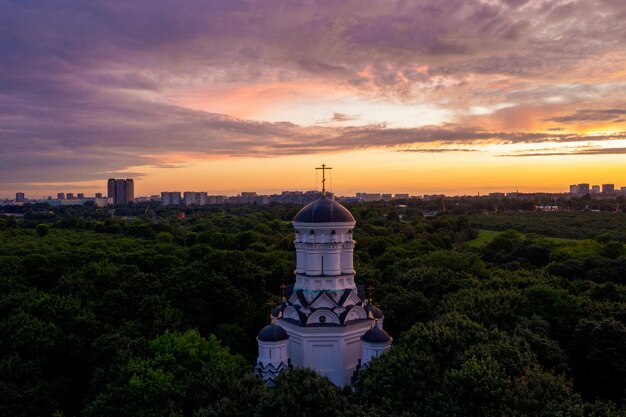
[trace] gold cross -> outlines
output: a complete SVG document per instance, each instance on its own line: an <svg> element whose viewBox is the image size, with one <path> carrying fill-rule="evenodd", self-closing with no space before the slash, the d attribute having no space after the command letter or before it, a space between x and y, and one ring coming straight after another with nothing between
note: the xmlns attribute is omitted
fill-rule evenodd
<svg viewBox="0 0 626 417"><path fill-rule="evenodd" d="M281 283L280 287L282 291L282 298L284 302L285 299L285 292L286 286L283 281L283 283Z"/></svg>
<svg viewBox="0 0 626 417"><path fill-rule="evenodd" d="M272 300L271 300L265 304L270 306L270 311L269 318L270 322L273 322L273 319L272 312L277 304L277 303Z"/></svg>
<svg viewBox="0 0 626 417"><path fill-rule="evenodd" d="M326 182L325 175L325 170L332 170L332 168L330 167L326 167L325 163L320 166L322 167L317 167L314 169L318 170L322 170L323 179L322 180L322 194L324 197L326 193L325 186L325 180Z"/></svg>

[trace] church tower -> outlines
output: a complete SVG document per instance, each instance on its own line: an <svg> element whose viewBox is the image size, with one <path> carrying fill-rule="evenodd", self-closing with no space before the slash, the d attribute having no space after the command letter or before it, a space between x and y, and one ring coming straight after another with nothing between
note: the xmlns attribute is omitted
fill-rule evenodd
<svg viewBox="0 0 626 417"><path fill-rule="evenodd" d="M366 299L363 286L355 284L355 271L353 267L353 253L356 242L353 238L353 232L356 222L351 213L343 206L327 196L323 185L322 196L299 211L294 219L296 259L295 284L288 286L282 303L272 311L273 325L286 331L281 337L281 343L287 344L288 358L291 366L310 368L329 378L338 387L348 386L358 368L369 365L369 361L390 348L392 339L381 327L384 317L381 311ZM262 330L259 336L259 359L256 366L266 366L261 355ZM323 170L331 169L322 166Z"/></svg>

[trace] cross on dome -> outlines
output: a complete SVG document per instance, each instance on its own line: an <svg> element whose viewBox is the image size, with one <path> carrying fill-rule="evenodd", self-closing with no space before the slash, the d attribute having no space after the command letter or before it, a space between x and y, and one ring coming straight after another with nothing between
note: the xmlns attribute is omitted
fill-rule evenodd
<svg viewBox="0 0 626 417"><path fill-rule="evenodd" d="M318 170L322 170L322 194L324 197L326 193L325 186L325 180L326 182L325 175L325 171L328 170L332 170L332 167L326 167L325 163L320 166L322 167L317 167L314 169Z"/></svg>

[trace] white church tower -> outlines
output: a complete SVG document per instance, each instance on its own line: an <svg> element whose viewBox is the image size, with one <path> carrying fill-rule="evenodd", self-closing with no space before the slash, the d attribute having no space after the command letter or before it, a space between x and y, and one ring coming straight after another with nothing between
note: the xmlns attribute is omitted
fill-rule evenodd
<svg viewBox="0 0 626 417"><path fill-rule="evenodd" d="M379 356L391 347L392 339L382 328L384 317L381 311L367 301L363 285L356 285L353 264L353 251L356 243L353 239L353 231L356 221L347 209L325 195L325 170L332 169L322 166L323 178L322 196L299 211L294 219L296 257L295 284L288 287L283 302L272 311L273 324L266 326L259 334L259 357L256 368L257 373L270 385L278 374L290 366L311 368L330 379L335 385L342 387L350 384L357 370L367 367L372 358ZM268 359L267 349L275 345L287 345L286 356L279 352L280 358Z"/></svg>

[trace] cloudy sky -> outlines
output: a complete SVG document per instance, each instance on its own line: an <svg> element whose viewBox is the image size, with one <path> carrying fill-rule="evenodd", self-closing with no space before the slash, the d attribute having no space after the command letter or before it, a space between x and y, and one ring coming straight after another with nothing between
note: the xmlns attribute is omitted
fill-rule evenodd
<svg viewBox="0 0 626 417"><path fill-rule="evenodd" d="M364 191L472 193L494 191L564 190L573 182L626 184L626 2L622 0L465 0L191 1L61 1L0 0L0 196L22 191L34 197L59 191L102 192L109 176L135 177L137 194L147 195L166 190L200 190L227 195L246 190L268 192L315 187L315 167L323 162L333 166L333 189L341 195Z"/></svg>

